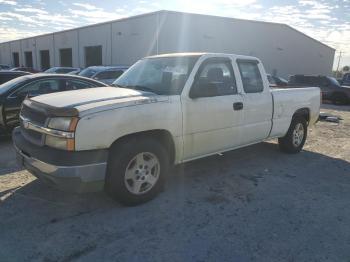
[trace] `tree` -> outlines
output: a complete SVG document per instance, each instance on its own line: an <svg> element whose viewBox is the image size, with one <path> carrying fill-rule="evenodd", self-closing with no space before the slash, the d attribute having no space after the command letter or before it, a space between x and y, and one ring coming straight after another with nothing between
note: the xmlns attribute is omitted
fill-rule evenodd
<svg viewBox="0 0 350 262"><path fill-rule="evenodd" d="M350 71L350 66L344 66L343 68L343 72L347 72Z"/></svg>

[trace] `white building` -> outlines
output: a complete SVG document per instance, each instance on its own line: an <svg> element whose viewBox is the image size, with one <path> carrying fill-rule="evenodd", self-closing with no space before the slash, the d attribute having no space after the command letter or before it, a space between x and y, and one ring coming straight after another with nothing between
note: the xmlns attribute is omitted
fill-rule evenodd
<svg viewBox="0 0 350 262"><path fill-rule="evenodd" d="M91 65L130 65L141 58L150 55L174 52L209 52L232 53L255 56L261 59L269 73L286 77L291 74L314 74L327 75L331 74L335 52L334 49L284 24L270 23L212 16L165 11L151 13L84 27L18 40L8 42L0 44L0 63L15 66L23 65L40 69L44 69L55 66L62 66L85 67Z"/></svg>

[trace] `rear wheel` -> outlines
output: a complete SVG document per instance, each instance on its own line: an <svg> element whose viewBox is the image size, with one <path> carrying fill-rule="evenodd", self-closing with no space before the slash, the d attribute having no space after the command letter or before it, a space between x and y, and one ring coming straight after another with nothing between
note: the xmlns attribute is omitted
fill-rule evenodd
<svg viewBox="0 0 350 262"><path fill-rule="evenodd" d="M149 201L159 194L163 187L169 164L168 156L167 152L161 144L156 140L144 138L140 138L125 142L111 148L106 177L105 186L106 192L113 198L123 204L128 206L137 205Z"/></svg>
<svg viewBox="0 0 350 262"><path fill-rule="evenodd" d="M297 153L301 151L305 143L307 136L307 122L305 118L301 116L295 116L292 121L288 131L287 133L283 138L279 138L279 146L281 151L288 153Z"/></svg>

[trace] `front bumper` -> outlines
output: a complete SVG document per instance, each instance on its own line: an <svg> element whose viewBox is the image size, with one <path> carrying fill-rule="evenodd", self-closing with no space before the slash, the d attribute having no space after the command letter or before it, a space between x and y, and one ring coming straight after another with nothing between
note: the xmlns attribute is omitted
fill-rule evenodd
<svg viewBox="0 0 350 262"><path fill-rule="evenodd" d="M16 128L13 132L13 141L16 151L16 155L18 164L26 169L35 176L41 180L48 182L53 185L62 190L81 193L86 192L95 192L103 189L107 163L107 150L97 150L77 152L71 152L36 146L25 140L21 133L20 128Z"/></svg>

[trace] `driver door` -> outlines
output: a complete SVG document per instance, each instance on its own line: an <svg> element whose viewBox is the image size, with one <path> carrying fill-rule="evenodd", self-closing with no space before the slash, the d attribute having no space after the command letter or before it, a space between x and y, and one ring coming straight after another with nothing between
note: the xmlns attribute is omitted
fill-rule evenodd
<svg viewBox="0 0 350 262"><path fill-rule="evenodd" d="M240 144L240 127L242 120L243 101L237 90L236 80L232 66L231 60L227 58L209 58L203 62L198 71L190 91L189 97L185 97L182 101L184 125L183 127L184 141L184 160L188 160L211 154L217 152L221 152L232 148Z"/></svg>

